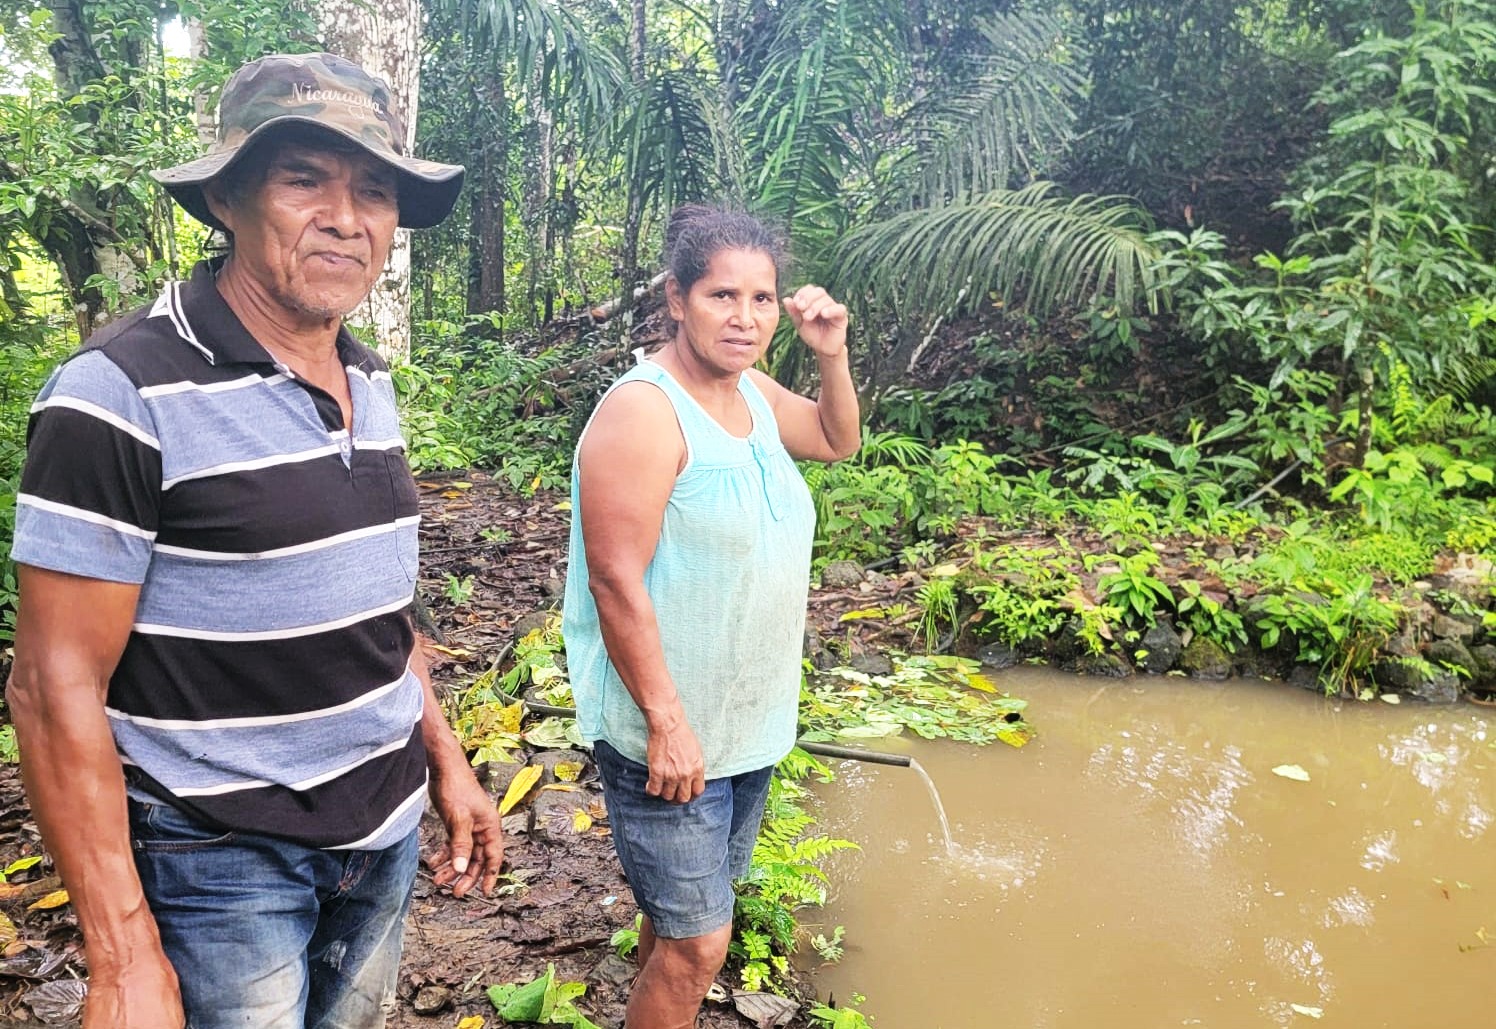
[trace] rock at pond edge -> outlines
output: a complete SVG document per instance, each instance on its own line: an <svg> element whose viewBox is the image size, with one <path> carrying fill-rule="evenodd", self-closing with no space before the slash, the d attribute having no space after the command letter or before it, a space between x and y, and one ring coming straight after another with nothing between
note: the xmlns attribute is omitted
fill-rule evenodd
<svg viewBox="0 0 1496 1029"><path fill-rule="evenodd" d="M1228 678L1233 673L1233 663L1230 656L1220 644L1201 636L1196 636L1184 649L1180 656L1178 664L1180 668L1193 678L1215 680Z"/></svg>

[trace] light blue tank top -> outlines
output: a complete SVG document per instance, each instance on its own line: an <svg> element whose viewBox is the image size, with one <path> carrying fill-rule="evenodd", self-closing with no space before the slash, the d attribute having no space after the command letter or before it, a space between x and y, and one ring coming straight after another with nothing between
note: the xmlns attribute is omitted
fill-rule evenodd
<svg viewBox="0 0 1496 1029"><path fill-rule="evenodd" d="M704 750L707 778L721 778L775 764L794 746L814 515L810 493L779 437L777 423L765 397L746 374L738 386L752 416L753 428L747 439L728 434L661 366L645 360L617 380L608 392L627 382L645 381L659 388L672 404L686 444L687 458L666 506L659 542L643 578L657 616L666 661L690 725ZM563 622L568 667L583 738L602 739L633 761L646 763L647 736L642 715L607 656L590 590L581 524L580 476L574 459L572 482L572 519Z"/></svg>

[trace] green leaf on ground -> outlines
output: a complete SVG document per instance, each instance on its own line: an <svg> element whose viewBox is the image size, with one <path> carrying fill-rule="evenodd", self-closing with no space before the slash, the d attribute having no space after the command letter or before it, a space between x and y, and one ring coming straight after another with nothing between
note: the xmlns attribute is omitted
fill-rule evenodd
<svg viewBox="0 0 1496 1029"><path fill-rule="evenodd" d="M547 966L545 975L527 984L501 984L490 986L486 992L488 998L505 1022L525 1022L571 1026L575 1029L600 1029L592 1021L576 1009L573 1002L585 994L586 986L579 982L557 982L554 965Z"/></svg>

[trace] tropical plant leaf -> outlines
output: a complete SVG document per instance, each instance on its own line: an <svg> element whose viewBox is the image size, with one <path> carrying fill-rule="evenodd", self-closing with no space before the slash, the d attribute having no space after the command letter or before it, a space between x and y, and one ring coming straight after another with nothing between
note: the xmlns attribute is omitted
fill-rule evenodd
<svg viewBox="0 0 1496 1029"><path fill-rule="evenodd" d="M661 71L630 91L624 102L615 106L615 121L610 131L623 145L625 175L638 186L643 204L649 209L670 210L682 201L707 195L714 190L722 151L723 115L716 107L709 85L711 80L693 65Z"/></svg>
<svg viewBox="0 0 1496 1029"><path fill-rule="evenodd" d="M903 130L910 143L893 165L890 197L899 206L927 207L962 195L979 194L1009 187L1014 177L1034 178L1051 154L1060 153L1070 138L1074 114L1068 102L1081 96L1085 80L1070 55L1073 48L1058 17L1024 10L976 20L976 27L989 46L989 53L969 57L970 74L945 77L951 88L934 91L908 111Z"/></svg>
<svg viewBox="0 0 1496 1029"><path fill-rule="evenodd" d="M70 897L67 889L58 889L47 894L27 907L27 911L48 910L63 906L69 903Z"/></svg>
<svg viewBox="0 0 1496 1029"><path fill-rule="evenodd" d="M891 300L926 317L977 309L993 294L1041 313L1062 305L1074 305L1104 293L1125 313L1145 304L1151 311L1158 307L1157 253L1146 237L1146 214L1122 198L1056 196L1052 182L1037 182L1016 191L1000 190L934 208L905 212L851 231L836 250L837 283L842 295L862 297L875 305Z"/></svg>
<svg viewBox="0 0 1496 1029"><path fill-rule="evenodd" d="M515 67L523 71L521 79L539 86L541 103L573 106L582 118L598 118L608 110L624 79L621 65L605 47L596 45L582 21L564 5L546 0L437 0L438 5L457 15L464 32L478 46L487 46L497 55L512 55ZM538 70L538 75L529 75L530 69Z"/></svg>

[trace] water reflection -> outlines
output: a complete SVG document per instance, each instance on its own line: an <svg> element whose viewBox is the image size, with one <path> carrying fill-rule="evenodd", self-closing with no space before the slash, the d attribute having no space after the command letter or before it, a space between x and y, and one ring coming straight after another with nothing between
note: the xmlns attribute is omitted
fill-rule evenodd
<svg viewBox="0 0 1496 1029"><path fill-rule="evenodd" d="M1228 831L1243 824L1232 808L1238 792L1253 781L1253 775L1242 765L1240 749L1230 745L1215 753L1208 749L1198 753L1176 740L1159 738L1156 725L1138 733L1124 731L1119 734L1125 742L1103 744L1094 750L1087 767L1087 774L1113 784L1130 787L1146 795L1164 797L1173 814L1172 832L1206 857L1213 848L1229 845Z"/></svg>
<svg viewBox="0 0 1496 1029"><path fill-rule="evenodd" d="M1350 887L1345 894L1331 899L1328 904L1322 923L1326 928L1335 928L1341 926L1370 926L1373 920L1374 903L1355 887Z"/></svg>
<svg viewBox="0 0 1496 1029"><path fill-rule="evenodd" d="M1389 763L1408 770L1415 781L1433 795L1437 814L1447 816L1458 810L1464 833L1468 839L1483 834L1491 820L1491 814L1480 801L1479 792L1467 769L1460 767L1464 761L1478 763L1490 754L1485 746L1486 726L1484 719L1475 719L1468 722L1452 724L1425 723L1402 735L1389 740L1380 751Z"/></svg>
<svg viewBox="0 0 1496 1029"><path fill-rule="evenodd" d="M1361 867L1374 872L1380 871L1399 860L1397 849L1397 833L1393 830L1385 830L1372 836L1365 846L1363 855L1360 862Z"/></svg>
<svg viewBox="0 0 1496 1029"><path fill-rule="evenodd" d="M864 992L878 1029L1093 1028L1304 1026L1357 1029L1485 1029L1491 951L1479 947L1482 926L1496 926L1496 835L1489 833L1496 787L1488 723L1469 708L1444 709L1336 704L1281 686L1230 684L1216 688L1154 679L1101 687L1032 668L1005 673L1007 689L1027 698L1040 738L1023 751L905 742L935 778L953 827L954 847L945 857L937 818L916 779L901 770L846 764L841 784L822 792L822 829L862 841L862 852L837 856L827 925L847 924L848 957L817 977L824 993ZM1309 783L1283 779L1271 769L1297 763L1310 773Z"/></svg>

